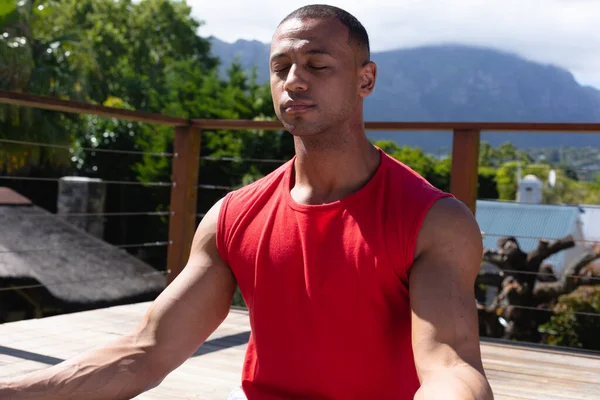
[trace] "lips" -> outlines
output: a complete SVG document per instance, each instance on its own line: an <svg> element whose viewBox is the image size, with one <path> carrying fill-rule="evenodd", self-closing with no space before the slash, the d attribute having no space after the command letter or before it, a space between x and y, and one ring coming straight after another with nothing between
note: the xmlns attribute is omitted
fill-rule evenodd
<svg viewBox="0 0 600 400"><path fill-rule="evenodd" d="M288 101L283 104L282 109L287 113L298 113L307 111L315 107L315 105L311 103L306 102L294 101Z"/></svg>

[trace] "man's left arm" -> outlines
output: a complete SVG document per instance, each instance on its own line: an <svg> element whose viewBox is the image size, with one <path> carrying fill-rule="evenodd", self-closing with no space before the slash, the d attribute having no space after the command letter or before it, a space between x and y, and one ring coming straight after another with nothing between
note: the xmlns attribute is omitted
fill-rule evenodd
<svg viewBox="0 0 600 400"><path fill-rule="evenodd" d="M416 366L421 385L414 400L492 400L493 396L482 365L478 327L478 318L474 290L474 282L482 261L482 240L480 230L470 210L456 199L444 198L433 205L425 218L418 236L414 263L410 270L409 285L412 314L412 342Z"/></svg>

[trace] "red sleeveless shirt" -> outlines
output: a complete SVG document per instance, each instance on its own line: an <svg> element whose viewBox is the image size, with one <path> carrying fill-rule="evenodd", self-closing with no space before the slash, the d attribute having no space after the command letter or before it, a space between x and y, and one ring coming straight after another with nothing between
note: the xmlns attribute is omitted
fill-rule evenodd
<svg viewBox="0 0 600 400"><path fill-rule="evenodd" d="M325 399L412 399L419 386L411 345L411 315L408 287L408 272L413 261L417 236L426 212L437 199L451 195L437 189L409 168L380 150L381 162L374 175L364 187L342 200L322 205L303 205L295 202L290 195L294 159L288 162L264 178L226 195L222 204L217 231L217 244L220 254L233 271L249 311L251 334L242 373L242 387L249 400L268 400L298 398Z"/></svg>

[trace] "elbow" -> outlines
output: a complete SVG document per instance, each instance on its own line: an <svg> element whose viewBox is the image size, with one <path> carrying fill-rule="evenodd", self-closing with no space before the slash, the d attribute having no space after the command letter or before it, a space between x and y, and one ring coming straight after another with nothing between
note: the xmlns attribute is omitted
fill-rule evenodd
<svg viewBox="0 0 600 400"><path fill-rule="evenodd" d="M494 400L493 392L490 384L483 372L466 364L438 370L424 377L421 386L415 395L414 400L486 400Z"/></svg>
<svg viewBox="0 0 600 400"><path fill-rule="evenodd" d="M136 392L135 395L148 391L158 386L169 373L162 364L157 350L156 341L143 332L134 332L121 338L127 350L122 353L126 357L122 357L119 363L119 371L123 376L128 377L133 385L132 389Z"/></svg>

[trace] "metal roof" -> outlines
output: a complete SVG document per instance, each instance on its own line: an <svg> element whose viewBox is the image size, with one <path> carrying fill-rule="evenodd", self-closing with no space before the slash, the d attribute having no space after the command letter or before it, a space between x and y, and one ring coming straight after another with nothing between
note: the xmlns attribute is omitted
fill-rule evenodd
<svg viewBox="0 0 600 400"><path fill-rule="evenodd" d="M56 215L34 205L28 206L20 206L0 204L0 280L26 278L34 279L41 283L55 297L65 302L79 305L106 304L153 298L164 289L165 279L161 272L156 270L124 249L116 247L78 228Z"/></svg>
<svg viewBox="0 0 600 400"><path fill-rule="evenodd" d="M496 201L478 200L476 207L476 218L481 230L485 234L483 244L485 248L497 249L497 240L504 236L512 236L516 237L522 250L529 253L536 248L540 238L544 238L549 240L561 238L573 233L574 225L580 216L581 212L579 207L575 206L551 205ZM559 252L545 261L561 267L564 262L564 252Z"/></svg>

